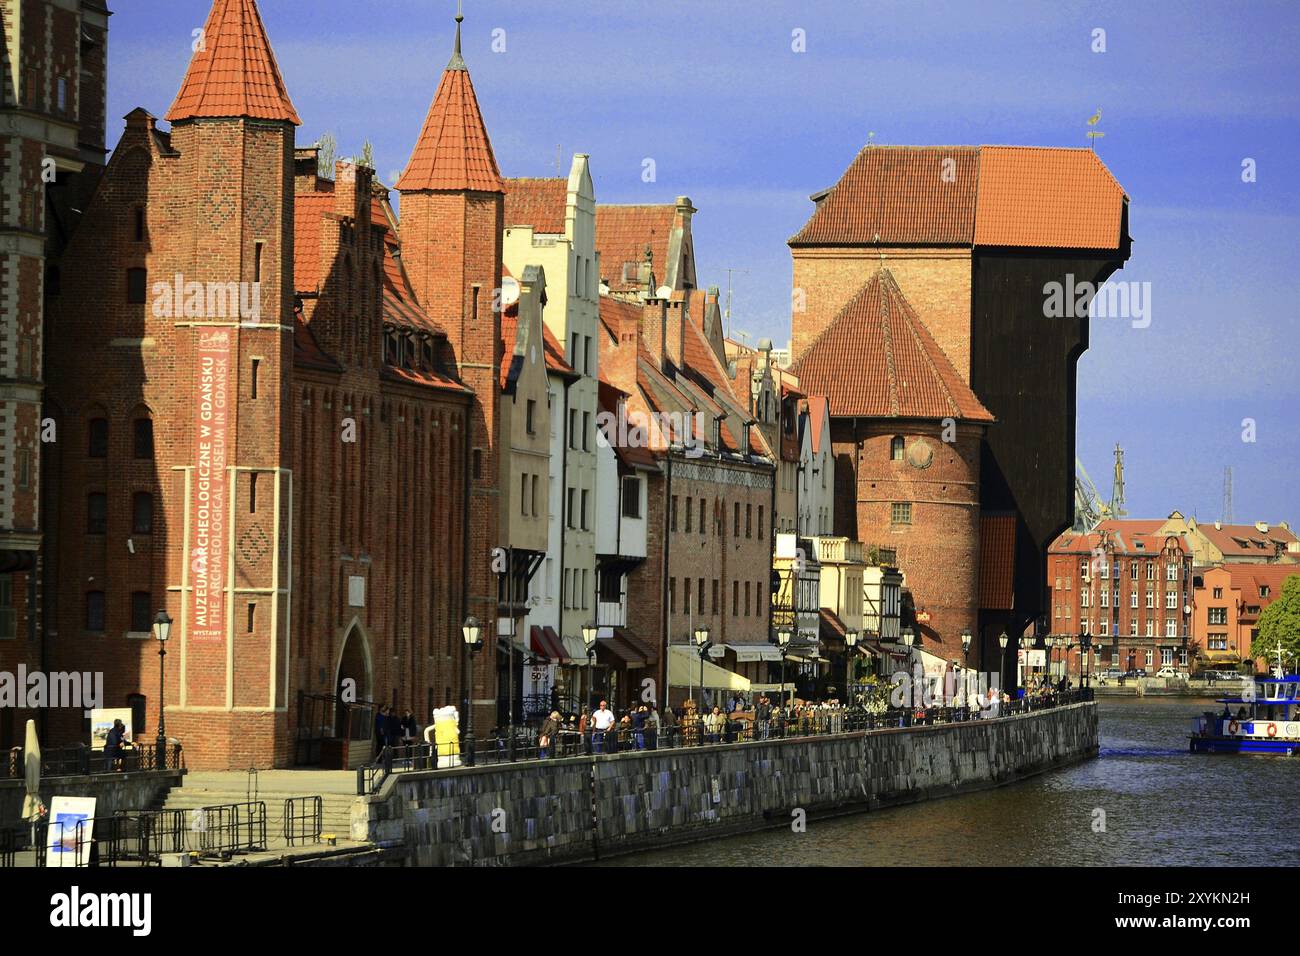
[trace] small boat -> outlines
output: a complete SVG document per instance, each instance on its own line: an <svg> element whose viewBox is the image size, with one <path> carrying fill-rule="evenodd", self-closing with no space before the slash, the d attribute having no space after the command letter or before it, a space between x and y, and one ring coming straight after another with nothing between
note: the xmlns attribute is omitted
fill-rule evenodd
<svg viewBox="0 0 1300 956"><path fill-rule="evenodd" d="M1241 696L1216 699L1225 708L1219 713L1208 712L1194 720L1189 750L1193 753L1245 753L1287 755L1300 754L1300 675L1285 676L1257 676L1252 684L1247 684Z"/></svg>

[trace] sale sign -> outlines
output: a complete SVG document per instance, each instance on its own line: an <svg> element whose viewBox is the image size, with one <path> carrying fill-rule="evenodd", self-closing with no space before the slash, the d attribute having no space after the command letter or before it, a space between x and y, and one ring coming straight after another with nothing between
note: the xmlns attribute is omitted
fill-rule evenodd
<svg viewBox="0 0 1300 956"><path fill-rule="evenodd" d="M190 521L190 550L191 608L188 637L195 641L221 641L225 635L224 598L227 540L228 533L226 519L228 505L226 473L228 446L229 391L232 332L228 329L199 330L195 397L194 446L195 452Z"/></svg>

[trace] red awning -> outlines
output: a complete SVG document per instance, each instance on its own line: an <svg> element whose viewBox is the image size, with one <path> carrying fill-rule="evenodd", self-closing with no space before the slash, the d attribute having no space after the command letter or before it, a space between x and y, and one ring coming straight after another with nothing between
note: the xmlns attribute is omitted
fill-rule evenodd
<svg viewBox="0 0 1300 956"><path fill-rule="evenodd" d="M532 625L530 629L530 648L536 654L557 662L564 662L567 657L563 644L555 630L549 626Z"/></svg>
<svg viewBox="0 0 1300 956"><path fill-rule="evenodd" d="M657 663L658 656L653 647L633 634L627 628L615 627L611 636L597 639L597 654L602 652L612 656L616 663L622 663L629 669L649 667Z"/></svg>

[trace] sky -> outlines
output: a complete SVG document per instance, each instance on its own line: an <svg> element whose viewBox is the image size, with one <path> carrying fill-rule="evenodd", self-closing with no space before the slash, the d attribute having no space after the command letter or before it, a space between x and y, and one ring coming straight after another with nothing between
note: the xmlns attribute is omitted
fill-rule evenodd
<svg viewBox="0 0 1300 956"><path fill-rule="evenodd" d="M1235 520L1300 523L1300 317L1300 176L1300 3L1201 3L939 2L602 0L597 2L466 0L463 49L503 176L555 176L557 154L589 153L598 202L667 202L686 194L698 209L693 225L700 286L732 284L732 329L783 343L789 339L791 264L787 242L812 212L808 195L833 184L873 133L875 143L1086 146L1087 119L1101 108L1097 152L1129 195L1133 256L1115 279L1149 284L1150 325L1097 318L1078 368L1078 454L1103 496L1109 498L1113 446L1125 448L1127 507L1133 517L1162 517L1175 509L1206 522L1223 517L1224 468L1232 466ZM455 0L258 0L286 85L301 117L300 146L331 132L347 157L371 140L380 177L390 183L406 161L452 47ZM211 0L111 0L109 116L119 118L138 105L162 117L176 93ZM654 182L643 181L646 158L654 161ZM1255 181L1242 181L1248 159Z"/></svg>

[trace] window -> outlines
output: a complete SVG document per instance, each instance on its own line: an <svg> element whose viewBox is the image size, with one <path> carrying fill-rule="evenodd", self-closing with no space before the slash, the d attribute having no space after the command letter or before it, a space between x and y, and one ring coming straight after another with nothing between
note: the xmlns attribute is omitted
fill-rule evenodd
<svg viewBox="0 0 1300 956"><path fill-rule="evenodd" d="M686 500L685 513L685 532L690 533L693 527L693 520L694 510L692 506L692 502L689 498Z"/></svg>
<svg viewBox="0 0 1300 956"><path fill-rule="evenodd" d="M745 603L743 612L744 616L749 616L750 612L751 582L746 581L744 585Z"/></svg>
<svg viewBox="0 0 1300 956"><path fill-rule="evenodd" d="M1136 581L1139 577L1139 563L1135 560L1130 562L1130 579Z"/></svg>
<svg viewBox="0 0 1300 956"><path fill-rule="evenodd" d="M147 270L143 268L131 268L126 270L127 304L142 304L146 303L147 279Z"/></svg>
<svg viewBox="0 0 1300 956"><path fill-rule="evenodd" d="M146 727L147 699L144 695L136 693L126 695L126 703L132 714L132 735L137 740L143 741Z"/></svg>
<svg viewBox="0 0 1300 956"><path fill-rule="evenodd" d="M1213 590L1213 599L1222 599L1223 595L1223 587L1214 587Z"/></svg>
<svg viewBox="0 0 1300 956"><path fill-rule="evenodd" d="M753 524L752 522L753 514L753 508L752 504L746 504L745 511L746 516L745 529L745 535L747 539L752 537Z"/></svg>
<svg viewBox="0 0 1300 956"><path fill-rule="evenodd" d="M136 459L154 459L154 444L152 420L148 418L136 418L133 423L133 454Z"/></svg>
<svg viewBox="0 0 1300 956"><path fill-rule="evenodd" d="M1266 598L1271 594L1269 585L1259 585L1259 593L1261 598Z"/></svg>
<svg viewBox="0 0 1300 956"><path fill-rule="evenodd" d="M531 475L530 498L530 506L531 510L534 515L540 515L538 508L538 501L539 479L537 475Z"/></svg>
<svg viewBox="0 0 1300 956"><path fill-rule="evenodd" d="M891 439L890 458L894 461L902 461L904 457L904 439L900 436L896 436Z"/></svg>
<svg viewBox="0 0 1300 956"><path fill-rule="evenodd" d="M1080 593L1081 608L1089 608L1091 605L1091 593L1088 591L1084 591Z"/></svg>
<svg viewBox="0 0 1300 956"><path fill-rule="evenodd" d="M152 534L153 504L153 498L150 492L138 492L133 495L132 508L132 529L135 534Z"/></svg>
<svg viewBox="0 0 1300 956"><path fill-rule="evenodd" d="M1176 581L1178 576L1178 566L1171 562L1166 567L1166 581Z"/></svg>
<svg viewBox="0 0 1300 956"><path fill-rule="evenodd" d="M675 578L670 578L668 583L669 585L668 591L669 597L669 613L673 613L675 606Z"/></svg>
<svg viewBox="0 0 1300 956"><path fill-rule="evenodd" d="M66 77L59 76L56 82L56 108L58 113L65 114L68 108L68 82Z"/></svg>
<svg viewBox="0 0 1300 956"><path fill-rule="evenodd" d="M1135 619L1130 622L1130 636L1134 637L1138 636L1138 623L1136 619Z"/></svg>
<svg viewBox="0 0 1300 956"><path fill-rule="evenodd" d="M570 409L568 419L569 432L568 441L569 448L577 450L577 411L574 409Z"/></svg>
<svg viewBox="0 0 1300 956"><path fill-rule="evenodd" d="M1153 620L1148 618L1145 622L1145 637L1154 637L1154 624Z"/></svg>
<svg viewBox="0 0 1300 956"><path fill-rule="evenodd" d="M88 456L92 458L107 458L109 432L107 418L93 418L88 423Z"/></svg>
<svg viewBox="0 0 1300 956"><path fill-rule="evenodd" d="M706 533L706 500L702 497L699 501L699 531L702 535Z"/></svg>
<svg viewBox="0 0 1300 956"><path fill-rule="evenodd" d="M733 537L739 538L740 532L740 503L736 502L734 505L733 526Z"/></svg>
<svg viewBox="0 0 1300 956"><path fill-rule="evenodd" d="M85 626L87 631L100 632L105 630L104 611L104 591L87 591L85 606Z"/></svg>
<svg viewBox="0 0 1300 956"><path fill-rule="evenodd" d="M683 579L684 587L684 608L689 614L697 609L692 602L692 597L693 579L687 577Z"/></svg>
<svg viewBox="0 0 1300 956"><path fill-rule="evenodd" d="M13 640L16 636L16 616L12 598L12 574L0 575L0 640Z"/></svg>
<svg viewBox="0 0 1300 956"><path fill-rule="evenodd" d="M1085 559L1080 562L1080 573L1081 579L1086 580L1089 578L1090 572L1090 568L1089 561Z"/></svg>
<svg viewBox="0 0 1300 956"><path fill-rule="evenodd" d="M265 243L257 240L254 244L254 283L260 283L262 276L262 263Z"/></svg>
<svg viewBox="0 0 1300 956"><path fill-rule="evenodd" d="M761 539L764 537L764 506L760 505L758 508L758 538Z"/></svg>
<svg viewBox="0 0 1300 956"><path fill-rule="evenodd" d="M474 448L472 451L472 474L475 479L482 479L482 448Z"/></svg>
<svg viewBox="0 0 1300 956"><path fill-rule="evenodd" d="M1150 590L1147 590L1145 607L1152 610L1155 606L1155 602L1154 591Z"/></svg>
<svg viewBox="0 0 1300 956"><path fill-rule="evenodd" d="M622 517L637 519L641 517L640 504L640 479L635 476L625 476L622 480Z"/></svg>
<svg viewBox="0 0 1300 956"><path fill-rule="evenodd" d="M1227 608L1223 607L1215 608L1213 607L1208 609L1208 623L1212 625L1227 625Z"/></svg>
<svg viewBox="0 0 1300 956"><path fill-rule="evenodd" d="M739 581L733 581L733 594L732 611L731 613L733 617L737 616L739 612Z"/></svg>
<svg viewBox="0 0 1300 956"><path fill-rule="evenodd" d="M1207 636L1207 649L1212 650L1223 651L1227 651L1227 638L1226 634L1212 634Z"/></svg>
<svg viewBox="0 0 1300 956"><path fill-rule="evenodd" d="M1100 606L1103 608L1110 608L1110 592L1103 588L1100 593Z"/></svg>
<svg viewBox="0 0 1300 956"><path fill-rule="evenodd" d="M17 480L19 489L27 489L31 487L32 480L31 469L32 458L30 449L26 448L20 448L17 452Z"/></svg>
<svg viewBox="0 0 1300 956"><path fill-rule="evenodd" d="M575 527L576 490L573 488L567 488L567 525L570 529Z"/></svg>
<svg viewBox="0 0 1300 956"><path fill-rule="evenodd" d="M912 507L911 503L893 503L891 507L891 522L896 525L907 525L912 523Z"/></svg>
<svg viewBox="0 0 1300 956"><path fill-rule="evenodd" d="M107 522L107 495L101 492L92 492L87 497L87 534L105 534Z"/></svg>
<svg viewBox="0 0 1300 956"><path fill-rule="evenodd" d="M1146 580L1155 580L1155 565L1154 561L1148 560L1146 563Z"/></svg>
<svg viewBox="0 0 1300 956"><path fill-rule="evenodd" d="M250 634L254 633L256 604L255 602L248 602L246 608L246 633Z"/></svg>
<svg viewBox="0 0 1300 956"><path fill-rule="evenodd" d="M716 616L719 612L719 583L718 579L712 579L712 594L711 613Z"/></svg>
<svg viewBox="0 0 1300 956"><path fill-rule="evenodd" d="M581 492L581 522L580 526L582 530L589 530L590 527L588 519L589 490L584 488Z"/></svg>
<svg viewBox="0 0 1300 956"><path fill-rule="evenodd" d="M1166 609L1171 610L1177 610L1177 592L1171 592L1166 593Z"/></svg>
<svg viewBox="0 0 1300 956"><path fill-rule="evenodd" d="M677 528L678 496L672 495L670 505L669 530L675 532Z"/></svg>
<svg viewBox="0 0 1300 956"><path fill-rule="evenodd" d="M131 593L130 614L130 624L129 631L137 633L148 633L151 628L151 594L146 591L137 591Z"/></svg>
<svg viewBox="0 0 1300 956"><path fill-rule="evenodd" d="M1147 649L1144 656L1145 658L1145 666L1149 668L1153 663L1153 650Z"/></svg>
<svg viewBox="0 0 1300 956"><path fill-rule="evenodd" d="M529 477L526 473L521 475L521 493L520 504L522 516L528 516L529 512L529 504L528 481Z"/></svg>
<svg viewBox="0 0 1300 956"><path fill-rule="evenodd" d="M755 616L762 616L763 586L761 581L755 584L756 591L755 612Z"/></svg>
<svg viewBox="0 0 1300 956"><path fill-rule="evenodd" d="M257 358L251 359L250 378L250 398L256 400L258 396L259 371L261 359Z"/></svg>
<svg viewBox="0 0 1300 956"><path fill-rule="evenodd" d="M528 399L526 405L526 428L527 434L532 435L536 434L535 427L535 414L536 402L532 399Z"/></svg>
<svg viewBox="0 0 1300 956"><path fill-rule="evenodd" d="M590 413L585 410L582 414L583 429L582 427L582 447L584 451L590 451L590 435L591 431L590 424Z"/></svg>
<svg viewBox="0 0 1300 956"><path fill-rule="evenodd" d="M1137 591L1132 591L1130 597L1130 607L1136 609L1138 606L1138 595Z"/></svg>
<svg viewBox="0 0 1300 956"><path fill-rule="evenodd" d="M1100 630L1099 632L1101 636L1109 636L1108 632L1109 624L1107 619L1103 618L1100 622Z"/></svg>

